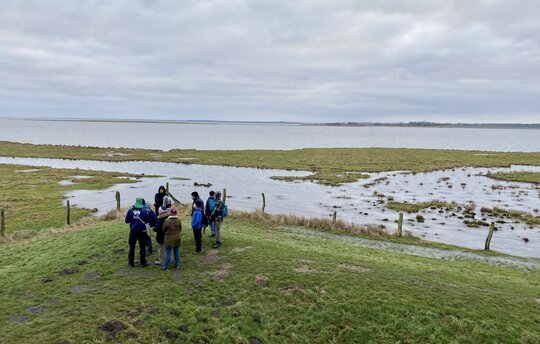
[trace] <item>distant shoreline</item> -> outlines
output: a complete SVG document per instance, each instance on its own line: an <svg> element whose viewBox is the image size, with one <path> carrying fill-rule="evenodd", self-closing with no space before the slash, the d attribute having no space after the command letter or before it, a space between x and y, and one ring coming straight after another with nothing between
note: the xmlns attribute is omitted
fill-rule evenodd
<svg viewBox="0 0 540 344"><path fill-rule="evenodd" d="M172 120L126 119L114 119L58 118L30 118L0 117L2 119L32 121L57 122L79 122L102 123L144 123L167 124L199 124L222 125L264 125L287 126L318 126L341 127L393 127L416 128L432 128L481 129L532 129L536 130L540 129L540 123L448 123L426 122L395 122L391 123L379 122L345 122L323 123L289 122L282 121L278 122L250 121L229 121L207 120Z"/></svg>

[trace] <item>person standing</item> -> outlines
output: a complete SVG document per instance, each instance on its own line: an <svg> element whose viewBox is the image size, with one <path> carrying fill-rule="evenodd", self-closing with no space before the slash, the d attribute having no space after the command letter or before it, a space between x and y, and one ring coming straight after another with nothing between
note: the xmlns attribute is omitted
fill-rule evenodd
<svg viewBox="0 0 540 344"><path fill-rule="evenodd" d="M164 239L165 255L164 262L161 268L163 270L167 270L169 267L171 255L171 251L175 252L174 253L175 261L175 269L179 269L180 265L180 252L181 236L180 236L182 227L180 219L178 219L177 214L177 210L173 208L170 211L170 216L165 220L163 225Z"/></svg>
<svg viewBox="0 0 540 344"><path fill-rule="evenodd" d="M167 195L163 199L163 203L158 210L157 223L154 229L156 233L156 240L158 248L158 255L157 259L154 263L157 265L161 265L164 258L164 241L163 224L170 214L171 207L172 201Z"/></svg>
<svg viewBox="0 0 540 344"><path fill-rule="evenodd" d="M142 202L142 198L138 197L135 201L134 205L128 211L125 218L125 223L130 225L129 246L128 263L132 268L134 265L134 252L137 241L139 244L140 266L145 267L148 265L146 261L146 250L147 228L147 224L154 227L156 224L156 219L144 206Z"/></svg>
<svg viewBox="0 0 540 344"><path fill-rule="evenodd" d="M193 203L192 210L192 217L191 221L194 237L196 248L193 254L198 254L203 252L202 247L202 235L203 219L204 215L202 209L204 205L201 199Z"/></svg>
<svg viewBox="0 0 540 344"><path fill-rule="evenodd" d="M212 246L212 248L219 248L221 245L221 227L223 220L224 216L226 216L226 207L221 198L221 192L215 192L214 208L211 214L210 218L210 222L214 222L215 236L215 242Z"/></svg>
<svg viewBox="0 0 540 344"><path fill-rule="evenodd" d="M211 230L211 234L210 237L215 237L216 233L215 232L215 226L214 222L210 220L211 215L214 208L215 196L215 192L210 190L209 195L205 205L205 210L204 214L207 220L208 225L209 225Z"/></svg>
<svg viewBox="0 0 540 344"><path fill-rule="evenodd" d="M152 254L153 252L152 241L150 235L150 234L147 229L146 248L146 254L147 256ZM142 201L143 207L149 212L151 216L155 217L157 216L155 212L151 209L143 197Z"/></svg>
<svg viewBox="0 0 540 344"><path fill-rule="evenodd" d="M158 190L158 193L155 194L154 205L156 215L158 212L159 206L160 208L163 204L163 200L166 195L167 197L166 188L162 185L161 185Z"/></svg>

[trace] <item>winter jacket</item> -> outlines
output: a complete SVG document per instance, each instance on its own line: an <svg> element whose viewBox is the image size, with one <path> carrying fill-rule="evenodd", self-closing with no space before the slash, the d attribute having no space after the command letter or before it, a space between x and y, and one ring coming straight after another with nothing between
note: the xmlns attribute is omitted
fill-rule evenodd
<svg viewBox="0 0 540 344"><path fill-rule="evenodd" d="M223 221L223 209L224 205L222 201L220 200L216 200L214 204L214 208L211 214L210 219L212 221L216 221L220 222Z"/></svg>
<svg viewBox="0 0 540 344"><path fill-rule="evenodd" d="M203 212L201 208L195 208L193 209L192 220L192 229L195 230L201 230L203 226Z"/></svg>
<svg viewBox="0 0 540 344"><path fill-rule="evenodd" d="M162 229L164 233L164 247L176 247L180 246L181 240L180 234L182 228L180 219L176 216L169 216L165 221L163 225Z"/></svg>
<svg viewBox="0 0 540 344"><path fill-rule="evenodd" d="M149 224L151 226L156 226L156 218L154 213L149 209L145 207L139 208L132 207L128 211L125 218L125 223L130 224L130 231L137 232L146 232L146 224Z"/></svg>
<svg viewBox="0 0 540 344"><path fill-rule="evenodd" d="M163 189L166 190L164 186L160 186L157 193L155 195L154 204L156 213L158 212L159 206L160 208L163 204L163 199L166 195L166 191L165 193L160 193L159 190Z"/></svg>
<svg viewBox="0 0 540 344"><path fill-rule="evenodd" d="M170 208L164 208L162 205L158 210L157 223L154 229L156 233L156 241L160 244L162 244L164 240L163 224L170 214Z"/></svg>
<svg viewBox="0 0 540 344"><path fill-rule="evenodd" d="M192 210L191 214L193 217L194 210L193 205L196 203L202 204L204 207L204 201L202 201L202 200L199 196L199 198L194 199L192 203Z"/></svg>

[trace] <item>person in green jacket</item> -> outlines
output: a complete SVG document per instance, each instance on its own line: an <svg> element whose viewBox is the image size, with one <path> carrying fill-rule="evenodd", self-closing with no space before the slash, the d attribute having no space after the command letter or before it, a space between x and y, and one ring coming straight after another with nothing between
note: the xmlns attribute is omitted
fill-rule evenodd
<svg viewBox="0 0 540 344"><path fill-rule="evenodd" d="M175 252L174 253L175 261L175 269L179 269L180 265L180 250L181 236L180 236L182 227L180 219L177 216L177 210L173 208L170 210L170 214L168 218L164 221L163 225L162 230L164 234L164 240L163 245L165 249L165 256L163 264L160 270L165 270L169 269L170 260L171 256L171 251Z"/></svg>

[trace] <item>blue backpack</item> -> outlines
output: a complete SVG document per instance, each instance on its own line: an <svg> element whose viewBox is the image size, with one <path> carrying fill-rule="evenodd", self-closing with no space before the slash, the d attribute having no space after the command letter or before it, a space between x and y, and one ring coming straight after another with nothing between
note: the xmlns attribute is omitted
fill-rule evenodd
<svg viewBox="0 0 540 344"><path fill-rule="evenodd" d="M212 198L211 197L208 201L208 206L211 213L214 210L214 206L215 200Z"/></svg>
<svg viewBox="0 0 540 344"><path fill-rule="evenodd" d="M228 208L226 204L224 204L222 208L222 213L223 215L221 216L226 217L228 214Z"/></svg>

